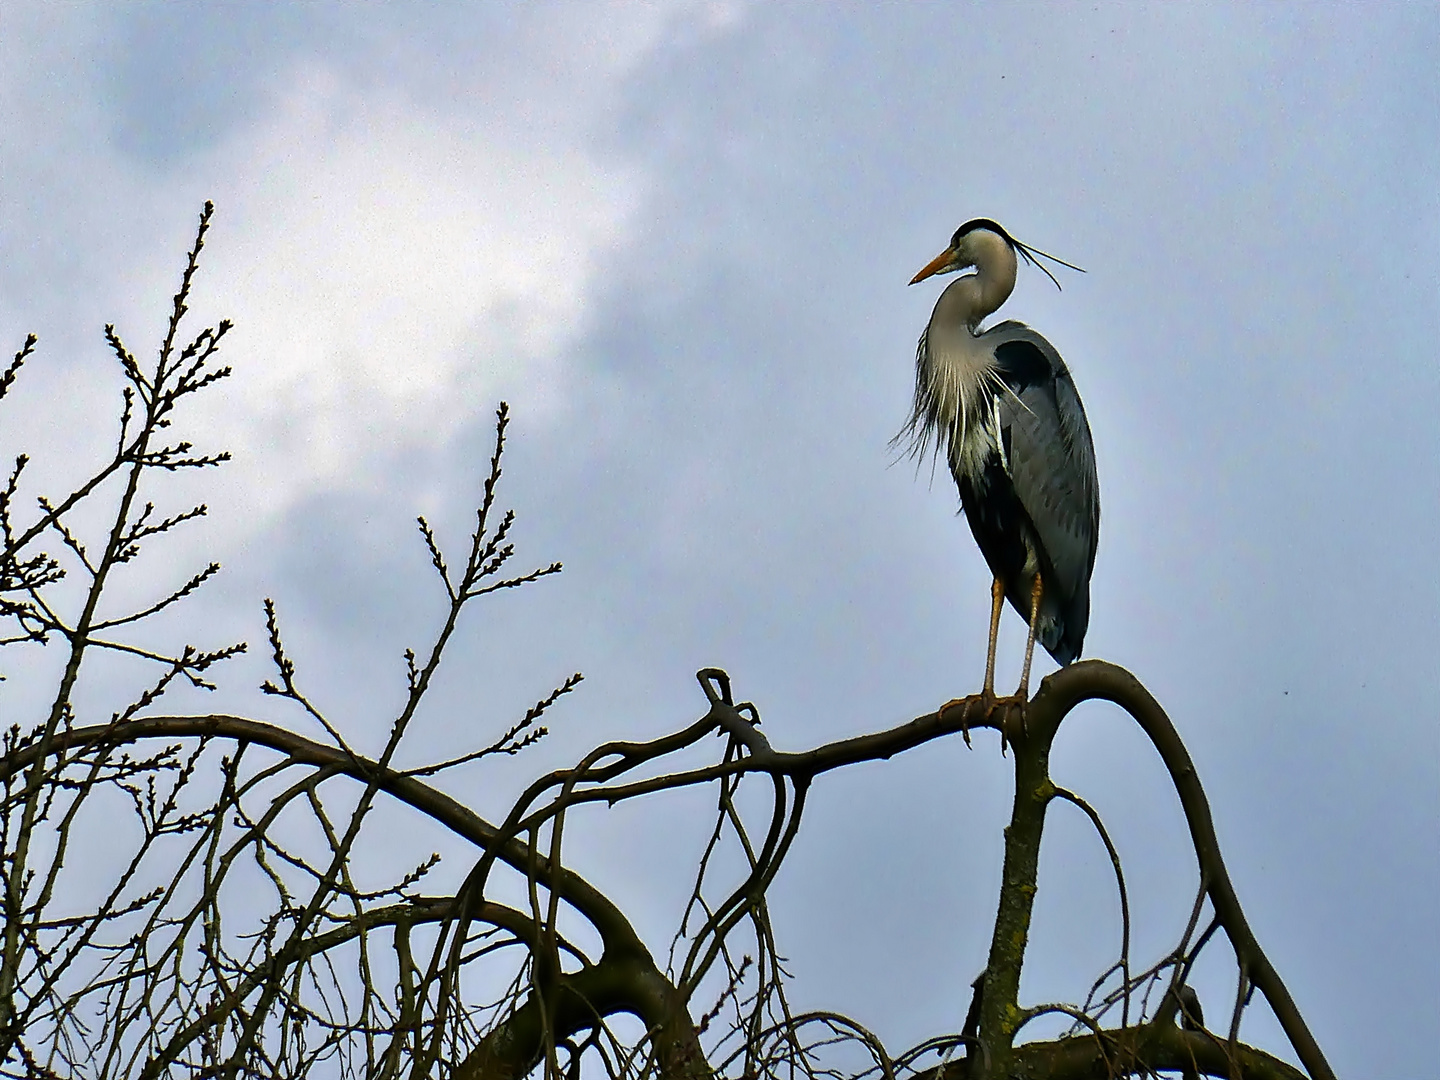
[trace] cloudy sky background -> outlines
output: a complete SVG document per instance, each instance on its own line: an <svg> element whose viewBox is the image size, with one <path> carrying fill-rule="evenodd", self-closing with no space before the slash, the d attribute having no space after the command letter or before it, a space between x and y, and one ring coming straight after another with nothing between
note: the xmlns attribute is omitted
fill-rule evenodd
<svg viewBox="0 0 1440 1080"><path fill-rule="evenodd" d="M276 596L306 687L362 745L378 747L403 690L402 648L423 643L442 603L412 521L422 511L459 547L503 396L515 412L503 499L518 509L522 559L566 562L564 575L472 613L411 750L417 759L486 742L565 673L587 673L530 770L576 758L597 741L674 729L703 711L693 671L723 665L783 748L890 726L980 685L989 582L947 477L896 459L886 444L906 417L915 344L940 284L904 285L966 218L983 215L1089 271L1052 284L1026 270L1006 311L1047 334L1071 364L1095 434L1104 510L1086 652L1130 667L1166 706L1195 755L1242 904L1340 1075L1433 1076L1440 879L1440 588L1434 568L1440 521L1440 10L1431 5L832 5L152 5L6 4L0 23L0 343L42 336L0 439L37 455L37 490L55 490L108 445L116 382L100 332L112 320L137 354L153 354L201 202L218 204L194 306L198 324L232 317L234 379L202 405L187 431L237 457L204 491L213 517L155 557L175 581L212 555L228 574L173 625L205 644L250 640L218 705L300 723L250 690L265 675L260 597ZM827 777L775 892L777 930L797 977L795 1002L854 1013L896 1049L959 1024L988 941L1010 777L992 738ZM1179 935L1194 883L1182 818L1151 751L1110 709L1087 706L1060 736L1054 773L1102 809L1129 870L1139 958L1154 959ZM1119 924L1102 847L1060 807L1049 830L1025 993L1031 1000L1078 999L1115 952ZM673 837L703 842L703 818L598 810L570 840L576 868L618 893L662 950L686 885ZM502 817L507 783L492 771L453 788L484 813ZM1003 623L1000 684L1017 679L1024 631L1012 612ZM1210 1012L1227 1013L1230 970L1218 962L1199 988ZM1242 1034L1290 1057L1262 1006ZM0 707L18 710L29 692L12 678Z"/></svg>

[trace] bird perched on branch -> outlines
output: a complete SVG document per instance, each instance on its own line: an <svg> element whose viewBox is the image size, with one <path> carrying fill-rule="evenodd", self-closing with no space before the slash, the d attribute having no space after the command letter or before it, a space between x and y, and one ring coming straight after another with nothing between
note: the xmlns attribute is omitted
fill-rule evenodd
<svg viewBox="0 0 1440 1080"><path fill-rule="evenodd" d="M979 326L1012 295L1020 258L1042 270L1060 287L1040 257L1077 271L1081 269L1017 241L995 221L981 218L966 222L954 234L947 248L912 278L911 285L938 274L974 269L951 283L940 295L916 353L916 384L912 414L900 437L915 455L943 451L959 491L964 514L993 575L991 618L982 705L987 714L998 703L1026 703L1034 643L1037 639L1060 665L1068 664L1080 655L1089 617L1089 584L1097 547L1099 519L1098 485L1091 435L1079 394L1059 353L1043 336L1022 323L1008 320L982 331ZM1021 682L1013 698L995 699L993 683L999 619L1005 598L1030 625ZM963 698L945 706L971 705Z"/></svg>

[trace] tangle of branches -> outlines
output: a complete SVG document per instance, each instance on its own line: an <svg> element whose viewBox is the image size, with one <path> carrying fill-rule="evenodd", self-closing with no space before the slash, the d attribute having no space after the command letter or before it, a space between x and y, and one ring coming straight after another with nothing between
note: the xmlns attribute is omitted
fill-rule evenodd
<svg viewBox="0 0 1440 1080"><path fill-rule="evenodd" d="M1330 1078L1329 1066L1249 926L1229 880L1194 767L1166 713L1129 673L1101 661L1080 662L1050 676L1027 707L997 711L970 726L998 728L1013 749L1015 796L991 946L962 1027L894 1052L854 1017L796 1010L766 896L802 828L810 788L833 772L969 734L963 709L930 714L873 733L795 752L772 747L754 704L737 702L725 671L701 670L697 716L656 740L605 742L528 784L501 820L489 820L442 789L446 778L485 759L514 770L582 676L563 677L499 735L429 763L400 767L398 753L469 608L494 591L529 586L560 571L559 562L512 569L514 514L496 509L509 411L502 403L469 534L454 552L423 517L419 537L444 593L428 646L405 654L405 697L379 747L356 746L354 728L306 695L274 602L263 602L273 675L262 688L294 711L293 727L224 712L167 714L167 692L180 685L214 690L214 671L247 648L243 642L156 648L137 630L182 601L194 603L220 567L200 565L180 584L130 608L111 610L113 577L161 536L204 518L206 506L158 511L154 488L174 472L220 467L229 455L166 437L175 415L231 375L217 360L230 323L180 336L213 209L206 203L154 365L142 365L110 326L104 336L123 379L113 451L73 491L52 495L28 491L25 455L17 457L0 493L0 659L59 651L41 714L4 732L0 774L0 904L0 1070L9 1077L314 1076L505 1078L599 1074L618 1077L1107 1077L1168 1075L1291 1078L1306 1074L1239 1040L1240 1020L1256 989L1265 997L1310 1077ZM1166 955L1136 961L1130 950L1129 895L1119 854L1095 808L1048 777L1050 742L1075 705L1094 698L1112 702L1137 722L1168 769L1188 821L1199 873L1193 910ZM1123 929L1117 956L1082 1002L1022 1004L1019 991L1046 813L1058 803L1086 817L1110 853ZM579 875L564 840L576 815L682 788L704 788L713 806L685 909L662 957L613 899ZM465 865L446 888L435 885L438 856L417 851L406 870L379 879L367 853L380 822L400 815L448 832ZM1235 999L1211 1027L1187 981L1200 953L1223 938L1235 954ZM79 690L87 657L116 656L146 672L129 700L97 716ZM0 376L0 409L37 357L32 335ZM1026 1025L1053 1014L1072 1022L1064 1037L1025 1043ZM101 841L103 865L76 855Z"/></svg>

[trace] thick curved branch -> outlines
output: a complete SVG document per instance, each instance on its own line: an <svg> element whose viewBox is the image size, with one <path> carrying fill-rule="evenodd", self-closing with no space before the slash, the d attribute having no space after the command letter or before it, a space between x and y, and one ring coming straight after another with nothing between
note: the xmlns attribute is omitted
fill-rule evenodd
<svg viewBox="0 0 1440 1080"><path fill-rule="evenodd" d="M1242 971L1262 991L1305 1068L1315 1080L1334 1080L1334 1074L1284 984L1257 941L1235 893L1218 844L1208 802L1187 749L1165 711L1131 673L1106 661L1086 660L1061 669L1045 679L1031 706L1029 717L1033 736L1049 742L1062 720L1080 701L1096 699L1108 700L1126 710L1148 736L1170 774L1188 824L1204 884L1217 915L1235 949Z"/></svg>
<svg viewBox="0 0 1440 1080"><path fill-rule="evenodd" d="M1148 1025L1105 1031L1102 1042L1091 1034L1017 1046L1014 1051L1013 1074L1032 1080L1112 1080L1131 1076L1148 1077L1160 1072L1187 1073L1229 1079L1236 1064L1245 1080L1307 1080L1304 1074L1287 1063L1260 1050L1241 1044L1228 1049L1224 1040L1209 1032L1184 1030L1173 1025ZM965 1080L970 1062L964 1058L917 1073L914 1080Z"/></svg>
<svg viewBox="0 0 1440 1080"><path fill-rule="evenodd" d="M547 1034L557 1043L581 1032L595 1029L605 1017L621 1011L631 1013L644 1022L652 1037L658 1074L666 1080L707 1080L712 1076L688 1013L675 988L651 966L639 964L633 956L610 957L585 970L556 978L543 1000L533 993L482 1040L479 1046L454 1068L455 1080L521 1080L540 1064L545 1052Z"/></svg>

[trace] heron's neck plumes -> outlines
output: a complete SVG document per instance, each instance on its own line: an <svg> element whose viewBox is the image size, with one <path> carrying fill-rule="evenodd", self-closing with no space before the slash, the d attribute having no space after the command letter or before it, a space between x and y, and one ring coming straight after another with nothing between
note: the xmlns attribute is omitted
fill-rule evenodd
<svg viewBox="0 0 1440 1080"><path fill-rule="evenodd" d="M1013 292L1018 268L1015 252L1002 237L987 231L977 231L968 237L975 272L955 280L942 292L917 350L916 386L911 419L899 437L908 440L911 452L923 456L930 445L944 452L955 475L970 471L984 454L986 445L983 431L991 398L1004 387L995 368L993 347L979 335L979 324L998 309Z"/></svg>
<svg viewBox="0 0 1440 1080"><path fill-rule="evenodd" d="M984 435L993 397L1004 388L997 372L990 343L977 336L968 325L942 317L945 299L961 281L948 288L917 348L915 392L910 419L895 441L908 444L909 452L922 460L932 447L945 457L955 475L971 472L984 455L986 444Z"/></svg>

